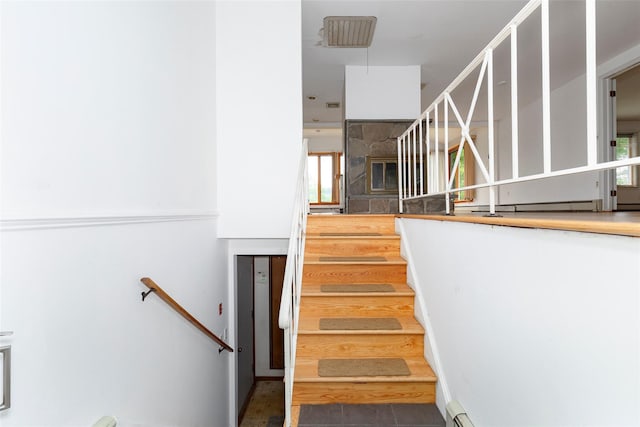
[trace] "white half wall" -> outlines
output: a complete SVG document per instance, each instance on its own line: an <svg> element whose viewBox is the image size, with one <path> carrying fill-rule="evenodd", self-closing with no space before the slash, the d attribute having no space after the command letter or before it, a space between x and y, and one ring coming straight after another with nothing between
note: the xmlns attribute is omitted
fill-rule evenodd
<svg viewBox="0 0 640 427"><path fill-rule="evenodd" d="M414 120L420 115L420 66L345 66L345 120Z"/></svg>
<svg viewBox="0 0 640 427"><path fill-rule="evenodd" d="M640 251L640 239L563 231L528 229L439 221L400 219L406 232L407 245L415 264L414 282L424 299L443 370L451 396L460 402L475 425L499 427L526 426L569 426L588 425L631 426L640 423Z"/></svg>
<svg viewBox="0 0 640 427"><path fill-rule="evenodd" d="M302 141L301 1L217 1L216 17L217 89L218 195L220 215L220 238L289 238L299 155Z"/></svg>
<svg viewBox="0 0 640 427"><path fill-rule="evenodd" d="M218 353L218 346L153 294L142 303L141 292L148 289L138 280L145 276L150 277L208 328L219 335L228 325L228 312L220 317L217 312L218 302L227 305L226 243L216 239L216 220L204 220L67 228L4 231L1 236L1 269L2 296L0 321L3 329L14 331L14 335L0 343L12 345L12 409L0 413L0 423L4 426L40 426L44 427L89 426L105 414L118 417L118 426L204 426L215 420L222 426L233 425L234 417L229 417L229 373L232 353Z"/></svg>

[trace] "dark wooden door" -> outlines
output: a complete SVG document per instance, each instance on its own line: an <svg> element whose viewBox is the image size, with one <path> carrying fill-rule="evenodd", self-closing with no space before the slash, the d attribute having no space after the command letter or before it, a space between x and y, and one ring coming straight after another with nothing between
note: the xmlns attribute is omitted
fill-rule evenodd
<svg viewBox="0 0 640 427"><path fill-rule="evenodd" d="M271 256L270 259L270 348L270 369L284 369L284 331L280 329L278 323L280 303L284 278L286 262L286 256Z"/></svg>

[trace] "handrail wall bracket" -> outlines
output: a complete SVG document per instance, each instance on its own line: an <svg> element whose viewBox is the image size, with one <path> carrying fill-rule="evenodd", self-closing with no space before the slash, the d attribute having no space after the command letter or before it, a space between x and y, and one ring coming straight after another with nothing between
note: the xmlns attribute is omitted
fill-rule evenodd
<svg viewBox="0 0 640 427"><path fill-rule="evenodd" d="M145 292L141 292L142 301L144 302L147 296L152 293L157 291L156 290L155 288L150 288L149 291Z"/></svg>

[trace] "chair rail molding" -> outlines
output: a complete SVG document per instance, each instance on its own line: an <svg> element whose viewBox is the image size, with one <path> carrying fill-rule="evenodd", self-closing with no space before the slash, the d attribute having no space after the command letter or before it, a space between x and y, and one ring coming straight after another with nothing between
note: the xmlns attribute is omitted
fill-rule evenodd
<svg viewBox="0 0 640 427"><path fill-rule="evenodd" d="M0 232L45 229L52 229L122 225L149 223L176 222L181 221L203 221L215 219L220 215L215 211L191 211L186 213L172 213L168 212L152 214L139 214L134 213L121 215L77 216L59 217L51 216L16 218L4 218L0 219Z"/></svg>

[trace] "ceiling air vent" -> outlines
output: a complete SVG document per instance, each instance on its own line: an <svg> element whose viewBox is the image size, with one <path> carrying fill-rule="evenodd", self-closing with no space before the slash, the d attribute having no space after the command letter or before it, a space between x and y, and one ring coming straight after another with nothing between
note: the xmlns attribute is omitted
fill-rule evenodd
<svg viewBox="0 0 640 427"><path fill-rule="evenodd" d="M338 102L327 102L326 104L326 108L331 109L335 109L340 108L340 103Z"/></svg>
<svg viewBox="0 0 640 427"><path fill-rule="evenodd" d="M328 16L324 18L323 39L323 45L327 47L352 48L365 48L371 45L372 40L377 20L376 16Z"/></svg>

